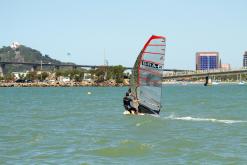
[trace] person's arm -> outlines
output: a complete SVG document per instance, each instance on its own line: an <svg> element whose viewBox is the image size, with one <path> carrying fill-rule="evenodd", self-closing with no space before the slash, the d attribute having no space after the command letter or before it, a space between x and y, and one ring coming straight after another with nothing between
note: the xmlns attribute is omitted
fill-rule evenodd
<svg viewBox="0 0 247 165"><path fill-rule="evenodd" d="M130 96L127 97L129 101L133 101L132 97Z"/></svg>
<svg viewBox="0 0 247 165"><path fill-rule="evenodd" d="M132 100L137 103L139 103L139 101L141 100L137 99Z"/></svg>

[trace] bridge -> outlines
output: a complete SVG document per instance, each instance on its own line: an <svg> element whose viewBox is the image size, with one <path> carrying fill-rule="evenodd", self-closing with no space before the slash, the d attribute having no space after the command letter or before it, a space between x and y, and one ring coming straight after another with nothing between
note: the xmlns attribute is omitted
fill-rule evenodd
<svg viewBox="0 0 247 165"><path fill-rule="evenodd" d="M60 64L52 63L41 63L23 62L14 62L4 61L0 61L0 76L2 76L6 73L5 70L6 65L24 65L31 66L31 71L37 70L38 67L47 66L54 67L55 69L59 69L61 67L70 67L74 69L81 68L95 68L106 67L103 65L81 65L65 63ZM164 71L168 71L177 73L178 72L188 72L191 70L174 69L164 69ZM132 69L132 67L123 67L127 70ZM111 66L106 66L109 67L113 67Z"/></svg>
<svg viewBox="0 0 247 165"><path fill-rule="evenodd" d="M187 79L200 78L204 78L205 80L205 85L206 85L211 81L212 77L221 76L230 76L234 75L238 76L238 74L241 80L241 74L247 74L247 68L241 68L243 69L229 70L216 70L198 71L192 71L175 73L163 75L163 81L170 80L180 80Z"/></svg>
<svg viewBox="0 0 247 165"><path fill-rule="evenodd" d="M247 69L245 68L241 69L233 70L217 70L201 71L195 71L183 72L167 75L163 76L163 80L172 79L177 79L194 78L201 78L209 76L217 76L232 75L243 74L247 74Z"/></svg>

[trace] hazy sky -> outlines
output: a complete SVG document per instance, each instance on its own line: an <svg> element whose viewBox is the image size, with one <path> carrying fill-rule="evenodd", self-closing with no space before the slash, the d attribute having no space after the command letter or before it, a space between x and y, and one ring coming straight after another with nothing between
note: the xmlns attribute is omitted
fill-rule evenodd
<svg viewBox="0 0 247 165"><path fill-rule="evenodd" d="M242 55L247 49L247 12L246 8L247 4L247 0L124 0L120 1L114 0L38 0L0 0L0 47L10 45L11 42L17 41L24 45L31 47L51 56L53 58L63 61L70 61L79 64L86 64L99 65L103 64L104 56L104 50L110 65L115 65L120 64L126 66L132 66L138 54L149 37L153 34L167 36L166 60L165 62L166 68L189 69L195 69L195 55L196 51L219 51L223 63L229 63L234 67L238 67L242 66ZM70 57L66 54L70 52Z"/></svg>

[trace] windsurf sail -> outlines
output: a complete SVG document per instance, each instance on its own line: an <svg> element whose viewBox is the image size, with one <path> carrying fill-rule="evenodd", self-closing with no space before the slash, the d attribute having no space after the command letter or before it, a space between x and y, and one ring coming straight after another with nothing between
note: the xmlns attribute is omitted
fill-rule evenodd
<svg viewBox="0 0 247 165"><path fill-rule="evenodd" d="M164 65L166 41L165 37L161 36L154 36L153 34L144 46L137 58L137 59L132 70L132 75L130 80L130 84L131 92L134 97L139 100L139 106L138 110L140 113L159 114L161 108L162 86L162 78Z"/></svg>

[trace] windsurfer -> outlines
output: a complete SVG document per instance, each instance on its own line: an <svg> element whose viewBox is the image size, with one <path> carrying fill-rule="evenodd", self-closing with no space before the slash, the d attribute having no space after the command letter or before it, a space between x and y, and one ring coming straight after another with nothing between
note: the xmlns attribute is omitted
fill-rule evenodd
<svg viewBox="0 0 247 165"><path fill-rule="evenodd" d="M129 99L126 98L125 107L127 114L132 111L131 109L135 110L135 114L141 115L142 114L159 114L160 110L161 101L162 93L162 76L164 64L165 50L165 43L166 39L162 36L156 36L152 35L139 54L135 62L133 67L132 72L130 79L130 87L128 91L128 95Z"/></svg>
<svg viewBox="0 0 247 165"><path fill-rule="evenodd" d="M134 101L135 103L135 100L131 98L129 92L127 92L125 97L123 98L123 102L125 109L125 110L129 111L130 114L137 114L137 109L134 107L136 107Z"/></svg>

